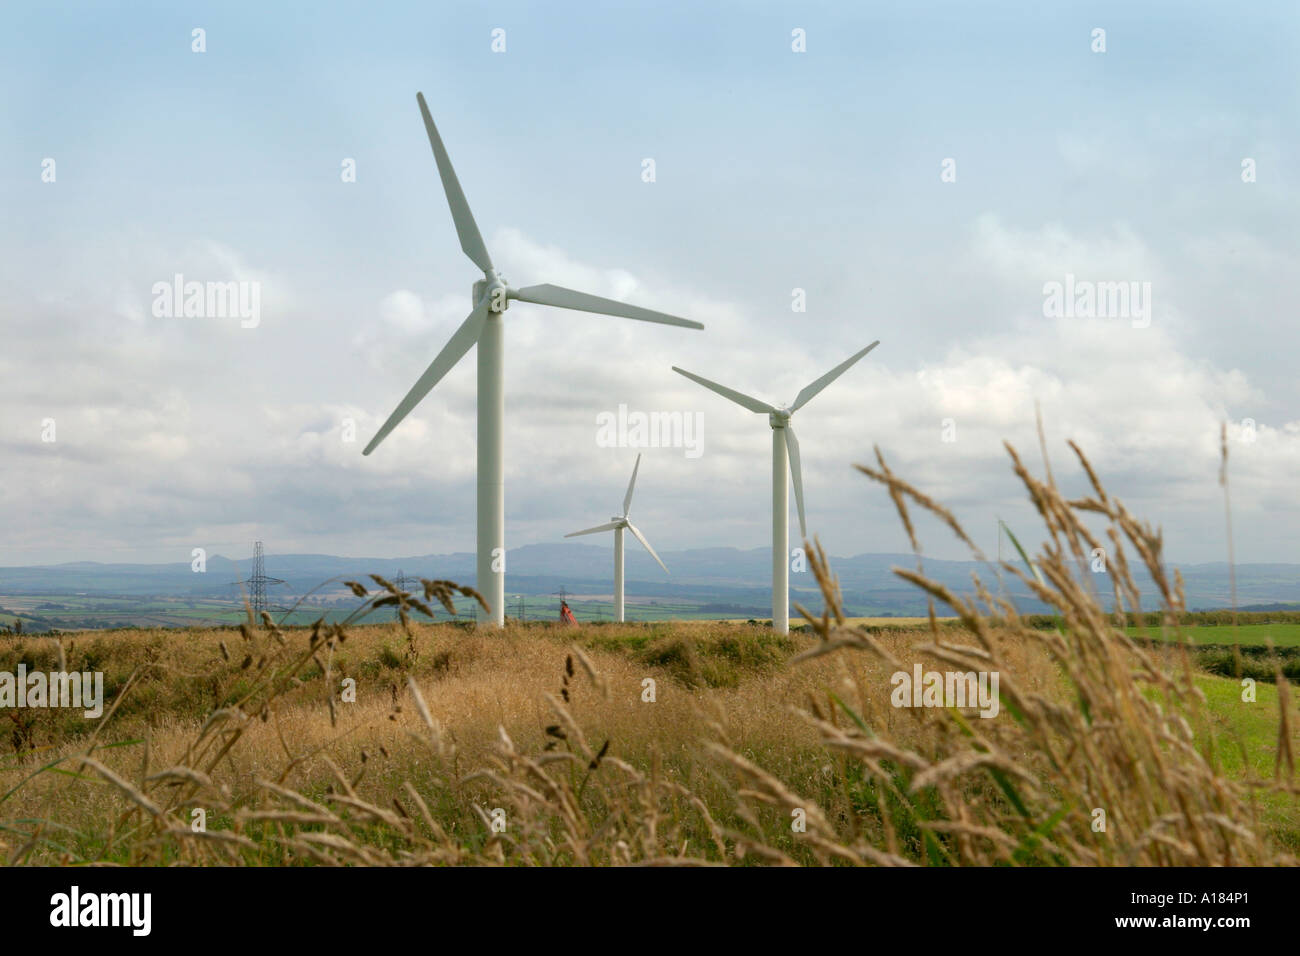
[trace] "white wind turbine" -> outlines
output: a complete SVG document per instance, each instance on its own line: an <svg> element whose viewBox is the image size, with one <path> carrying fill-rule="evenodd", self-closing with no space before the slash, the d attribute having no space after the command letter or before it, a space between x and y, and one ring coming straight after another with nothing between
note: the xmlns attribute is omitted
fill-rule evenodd
<svg viewBox="0 0 1300 956"><path fill-rule="evenodd" d="M623 620L623 529L627 528L650 553L650 557L656 559L666 575L669 567L661 561L650 544L628 517L632 512L632 490L637 485L637 471L641 466L641 455L637 455L637 463L632 465L632 480L628 481L628 493L623 495L623 514L616 515L605 523L573 533L563 537L576 537L580 535L595 535L603 531L614 531L614 620Z"/></svg>
<svg viewBox="0 0 1300 956"><path fill-rule="evenodd" d="M772 431L772 477L773 499L772 565L773 575L772 608L773 629L785 635L789 629L789 575L787 462L794 486L802 537L806 537L806 527L799 446L789 421L792 415L844 372L879 344L877 340L801 390L791 406L779 408L674 366L674 371L756 413L767 413Z"/></svg>
<svg viewBox="0 0 1300 956"><path fill-rule="evenodd" d="M520 301L702 330L701 323L549 284L512 288L494 267L422 93L416 95L462 249L485 276L472 286L472 311L362 452L368 456L472 347L477 344L477 587L490 609L479 613L479 621L500 628L504 622L505 569L503 441L504 393L503 343L503 315L512 299Z"/></svg>
<svg viewBox="0 0 1300 956"><path fill-rule="evenodd" d="M598 533L613 530L615 534L614 559L614 611L615 621L624 622L624 529L630 531L667 574L667 568L644 536L629 520L630 506L641 455L638 454L631 479L623 501L623 510L621 515L615 516L607 523L565 535L565 538Z"/></svg>

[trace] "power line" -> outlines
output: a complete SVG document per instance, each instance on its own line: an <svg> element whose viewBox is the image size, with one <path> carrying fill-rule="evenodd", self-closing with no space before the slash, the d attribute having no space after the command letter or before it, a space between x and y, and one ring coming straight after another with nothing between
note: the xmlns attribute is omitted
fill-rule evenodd
<svg viewBox="0 0 1300 956"><path fill-rule="evenodd" d="M265 569L263 542L259 540L254 543L253 560L253 572L246 584L248 602L252 610L255 621L260 621L263 611L284 611L288 609L267 603L267 585L282 585L288 583L283 580L266 576ZM237 586L242 582L232 582Z"/></svg>

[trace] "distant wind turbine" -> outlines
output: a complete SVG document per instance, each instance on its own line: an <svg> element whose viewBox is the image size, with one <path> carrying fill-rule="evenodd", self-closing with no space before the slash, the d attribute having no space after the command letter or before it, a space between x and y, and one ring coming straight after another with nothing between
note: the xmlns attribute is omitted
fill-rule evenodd
<svg viewBox="0 0 1300 956"><path fill-rule="evenodd" d="M843 373L879 344L877 340L801 390L791 406L779 408L674 366L674 371L756 413L767 413L772 431L772 486L773 492L772 531L772 560L773 578L772 609L773 627L776 632L786 634L789 629L789 589L788 492L786 473L788 467L793 481L802 537L807 537L799 445L789 421L792 415Z"/></svg>
<svg viewBox="0 0 1300 956"><path fill-rule="evenodd" d="M639 453L623 503L622 514L612 517L608 523L565 535L566 538L598 533L613 530L615 534L614 559L614 617L619 622L624 622L624 529L630 530L667 574L668 570L643 534L631 522L629 516L634 487L641 458Z"/></svg>
<svg viewBox="0 0 1300 956"><path fill-rule="evenodd" d="M702 330L701 323L549 284L512 288L494 267L422 93L416 96L463 252L482 270L485 277L472 285L472 311L362 452L368 456L472 347L477 344L477 588L489 607L486 613L479 609L478 621L499 628L504 624L505 578L503 422L504 412L503 315L512 300Z"/></svg>

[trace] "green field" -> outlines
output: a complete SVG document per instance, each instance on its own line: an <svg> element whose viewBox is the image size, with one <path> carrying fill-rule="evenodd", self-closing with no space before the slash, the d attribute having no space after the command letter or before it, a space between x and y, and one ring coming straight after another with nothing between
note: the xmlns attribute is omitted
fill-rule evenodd
<svg viewBox="0 0 1300 956"><path fill-rule="evenodd" d="M1257 696L1254 703L1243 703L1241 686L1235 679L1198 674L1195 680L1197 686L1206 696L1207 708L1218 743L1212 754L1220 769L1233 780L1266 781L1274 777L1278 754L1278 692L1276 687L1261 683L1255 688ZM1281 793L1262 790L1257 795L1261 818L1291 851L1300 850L1300 803ZM1208 735L1203 732L1198 735L1203 745L1208 744Z"/></svg>
<svg viewBox="0 0 1300 956"><path fill-rule="evenodd" d="M1232 645L1237 642L1243 646L1265 646L1270 639L1276 647L1300 647L1300 623L1251 623L1234 627L1230 625L1189 625L1177 630L1163 631L1159 628L1131 627L1127 629L1130 636L1154 640L1177 641L1183 636L1193 645Z"/></svg>

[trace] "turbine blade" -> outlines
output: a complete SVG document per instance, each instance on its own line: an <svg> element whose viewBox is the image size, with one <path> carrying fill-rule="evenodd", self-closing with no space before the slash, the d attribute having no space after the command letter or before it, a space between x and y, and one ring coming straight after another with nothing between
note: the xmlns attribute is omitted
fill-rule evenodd
<svg viewBox="0 0 1300 956"><path fill-rule="evenodd" d="M422 93L417 93L417 99L463 251L485 274L493 270L492 263L444 145L434 123Z"/></svg>
<svg viewBox="0 0 1300 956"><path fill-rule="evenodd" d="M519 289L510 289L508 296L521 301L575 310L621 317L694 329L704 329L701 323L605 298L549 284L543 284Z"/></svg>
<svg viewBox="0 0 1300 956"><path fill-rule="evenodd" d="M879 344L879 339L801 390L791 408L791 412L796 411L837 378L844 372Z"/></svg>
<svg viewBox="0 0 1300 956"><path fill-rule="evenodd" d="M485 324L489 308L489 298L485 295L400 403L363 451L363 455L369 455L379 444L455 365L477 341Z"/></svg>
<svg viewBox="0 0 1300 956"><path fill-rule="evenodd" d="M630 522L627 522L626 527L641 543L660 566L668 573L668 569L659 557L643 534Z"/></svg>
<svg viewBox="0 0 1300 956"><path fill-rule="evenodd" d="M690 379L746 408L757 413L775 413L777 409L766 403L702 377L673 366L674 371Z"/></svg>
<svg viewBox="0 0 1300 956"><path fill-rule="evenodd" d="M592 534L612 530L620 527L620 523L616 521L612 521L598 526L567 534L563 537L571 537Z"/></svg>
<svg viewBox="0 0 1300 956"><path fill-rule="evenodd" d="M806 526L799 445L793 430L788 423L784 429L789 462L794 488L797 507L800 523L801 537L806 538Z"/></svg>
<svg viewBox="0 0 1300 956"><path fill-rule="evenodd" d="M623 516L630 514L630 504L632 499L635 482L642 454L638 454L631 479L623 503Z"/></svg>

